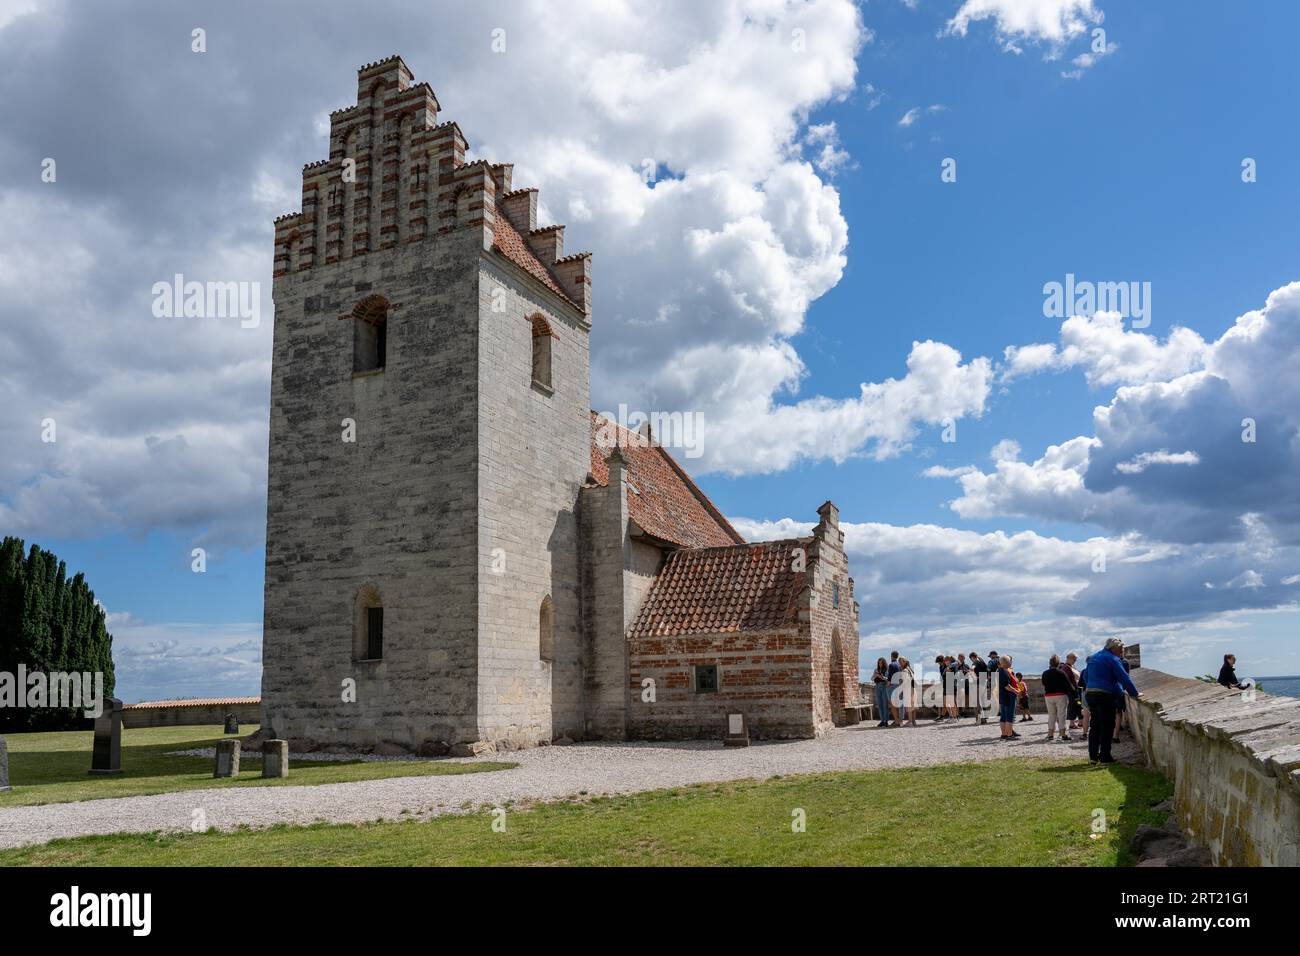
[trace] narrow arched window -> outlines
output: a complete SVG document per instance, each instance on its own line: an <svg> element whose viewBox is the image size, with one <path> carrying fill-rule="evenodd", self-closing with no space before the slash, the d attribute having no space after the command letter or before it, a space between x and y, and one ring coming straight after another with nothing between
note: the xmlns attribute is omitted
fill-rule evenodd
<svg viewBox="0 0 1300 956"><path fill-rule="evenodd" d="M529 317L532 326L532 380L533 384L549 393L553 389L552 370L552 345L555 335L549 322L538 312Z"/></svg>
<svg viewBox="0 0 1300 956"><path fill-rule="evenodd" d="M385 369L387 356L387 335L388 313L392 306L383 296L374 295L366 298L357 304L350 315L353 321L354 372L370 372Z"/></svg>
<svg viewBox="0 0 1300 956"><path fill-rule="evenodd" d="M358 592L354 614L353 641L353 661L376 661L384 659L384 611L382 599L377 587L372 584L366 584Z"/></svg>
<svg viewBox="0 0 1300 956"><path fill-rule="evenodd" d="M549 595L543 599L539 611L539 659L548 663L554 662L554 613L552 601Z"/></svg>

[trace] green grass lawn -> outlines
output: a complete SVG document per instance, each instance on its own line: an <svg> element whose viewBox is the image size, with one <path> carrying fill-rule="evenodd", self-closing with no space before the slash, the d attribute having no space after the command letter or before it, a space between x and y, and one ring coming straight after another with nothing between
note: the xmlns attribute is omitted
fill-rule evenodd
<svg viewBox="0 0 1300 956"><path fill-rule="evenodd" d="M1129 864L1125 847L1138 824L1163 822L1151 808L1171 793L1166 781L1152 771L1128 766L1097 768L1051 761L1004 760L990 763L792 777L697 786L621 797L507 810L505 832L493 832L491 812L404 822L279 828L202 834L122 835L61 840L43 846L0 852L0 865L288 865L912 865L1105 866ZM1109 830L1093 838L1095 809L1105 810ZM806 832L792 832L794 810L806 813Z"/></svg>
<svg viewBox="0 0 1300 956"><path fill-rule="evenodd" d="M518 764L499 762L462 763L443 761L312 762L290 755L290 776L282 779L262 779L260 754L242 754L240 777L214 779L212 758L166 756L167 752L212 746L225 736L221 725L125 729L122 733L122 774L108 776L90 775L93 732L32 733L7 735L11 791L0 794L0 807L74 801L208 788L323 784L406 776L468 773L512 768ZM257 727L247 727L245 735Z"/></svg>

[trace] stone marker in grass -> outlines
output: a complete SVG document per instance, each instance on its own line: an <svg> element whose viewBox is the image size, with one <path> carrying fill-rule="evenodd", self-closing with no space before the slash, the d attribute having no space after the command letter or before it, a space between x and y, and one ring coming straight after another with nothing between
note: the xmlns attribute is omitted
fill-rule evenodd
<svg viewBox="0 0 1300 956"><path fill-rule="evenodd" d="M8 771L8 758L7 745L3 736L0 736L0 792L4 792L10 790Z"/></svg>
<svg viewBox="0 0 1300 956"><path fill-rule="evenodd" d="M103 711L95 721L91 774L114 774L121 773L121 737L123 706L121 699L108 698L103 701Z"/></svg>
<svg viewBox="0 0 1300 956"><path fill-rule="evenodd" d="M264 778L282 778L288 776L289 764L288 741L281 739L268 739L263 744L263 761L262 774Z"/></svg>
<svg viewBox="0 0 1300 956"><path fill-rule="evenodd" d="M223 740L217 741L215 758L214 777L218 778L238 776L240 769L241 741L237 740Z"/></svg>
<svg viewBox="0 0 1300 956"><path fill-rule="evenodd" d="M236 734L240 733L238 720L235 714L231 713L226 715L224 721L224 732L227 734Z"/></svg>

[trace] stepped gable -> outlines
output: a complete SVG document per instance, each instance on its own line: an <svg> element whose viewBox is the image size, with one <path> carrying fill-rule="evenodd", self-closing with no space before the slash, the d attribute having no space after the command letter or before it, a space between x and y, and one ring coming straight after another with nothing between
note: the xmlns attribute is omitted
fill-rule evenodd
<svg viewBox="0 0 1300 956"><path fill-rule="evenodd" d="M563 254L563 225L537 226L537 189L513 189L511 163L465 162L468 142L455 122L437 122L442 107L428 83L413 83L413 73L396 54L358 69L357 103L330 113L329 157L303 166L301 210L275 219L274 277L286 276L321 265L421 241L460 229L481 228L485 249L494 251L583 317L590 317L591 253Z"/></svg>

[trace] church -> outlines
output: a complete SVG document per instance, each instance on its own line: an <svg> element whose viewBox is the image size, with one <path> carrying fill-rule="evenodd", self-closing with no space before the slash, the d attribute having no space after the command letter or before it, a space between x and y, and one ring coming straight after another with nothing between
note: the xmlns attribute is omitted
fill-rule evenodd
<svg viewBox="0 0 1300 956"><path fill-rule="evenodd" d="M330 115L329 158L303 167L301 211L275 220L273 369L271 393L262 695L262 731L289 740L295 749L342 748L435 755L487 753L567 740L720 738L727 714L743 713L750 734L760 738L810 738L849 720L858 697L858 615L836 506L825 501L811 535L748 544L650 429L630 430L592 413L589 396L592 254L564 251L564 226L538 224L538 191L514 185L510 163L465 162L467 142L455 122L441 122L435 92L394 55L358 70L357 103Z"/></svg>

